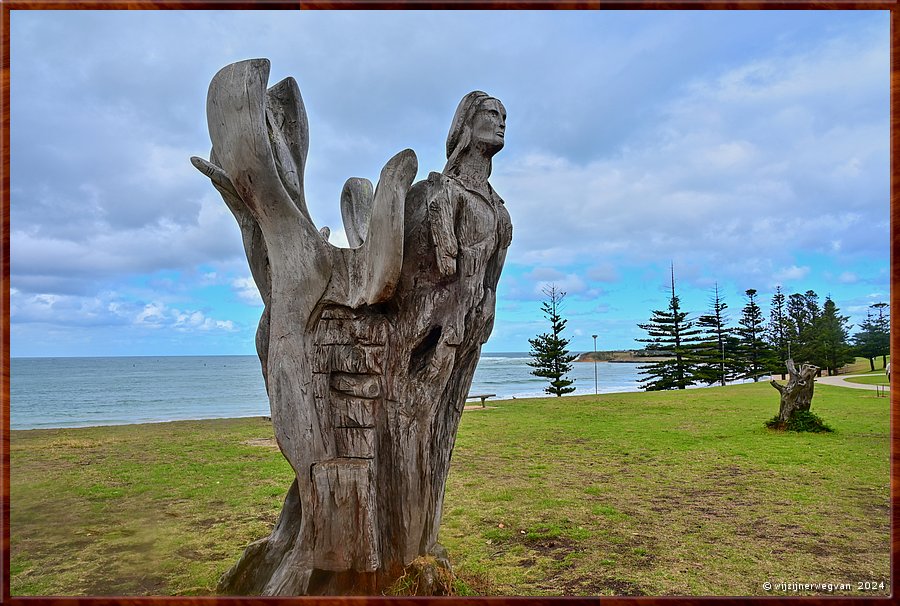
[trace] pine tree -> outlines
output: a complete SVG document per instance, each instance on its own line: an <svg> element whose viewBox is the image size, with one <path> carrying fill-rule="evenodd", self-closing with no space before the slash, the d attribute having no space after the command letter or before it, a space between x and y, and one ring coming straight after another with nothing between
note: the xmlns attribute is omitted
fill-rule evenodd
<svg viewBox="0 0 900 606"><path fill-rule="evenodd" d="M648 377L639 385L646 390L684 389L697 381L696 372L695 349L700 332L688 318L688 314L681 311L680 302L675 290L674 266L671 267L671 293L667 311L654 310L649 323L637 325L642 329L647 331L650 338L637 340L648 344L646 349L655 351L657 355L669 358L639 367L640 373Z"/></svg>
<svg viewBox="0 0 900 606"><path fill-rule="evenodd" d="M826 297L821 316L815 321L816 341L816 348L821 357L822 367L828 370L829 375L835 374L840 367L854 360L854 356L848 344L848 328L847 323L848 317L839 315L839 310L830 297Z"/></svg>
<svg viewBox="0 0 900 606"><path fill-rule="evenodd" d="M806 315L806 309L802 293L794 293L789 296L786 309L788 320L787 326L788 330L788 358L804 361L801 354L802 345L801 342L801 334L803 334L809 321Z"/></svg>
<svg viewBox="0 0 900 606"><path fill-rule="evenodd" d="M883 368L886 364L886 357L890 352L890 341L889 318L885 311L889 304L881 302L869 306L866 318L859 326L860 330L852 336L853 346L855 355L863 357L869 361L871 370L875 371L875 357L882 356ZM873 315L872 310L876 310L878 315Z"/></svg>
<svg viewBox="0 0 900 606"><path fill-rule="evenodd" d="M879 352L877 355L882 355L883 368L887 367L887 357L890 353L890 318L887 310L889 306L887 303L881 302L869 306L877 310L877 316L875 319L875 338Z"/></svg>
<svg viewBox="0 0 900 606"><path fill-rule="evenodd" d="M736 332L740 340L738 349L740 370L739 374L740 378L752 378L756 383L764 371L772 367L770 351L763 338L765 334L765 329L762 311L755 299L757 292L754 288L744 291L749 301L742 310L742 314Z"/></svg>
<svg viewBox="0 0 900 606"><path fill-rule="evenodd" d="M874 360L880 353L877 333L878 328L870 307L867 311L867 318L859 325L860 331L852 335L853 346L855 355L865 358L869 361L871 371L876 371Z"/></svg>
<svg viewBox="0 0 900 606"><path fill-rule="evenodd" d="M791 324L785 308L786 300L780 286L777 286L770 305L770 319L767 334L767 338L772 352L773 366L770 370L781 373L781 378L785 379L786 360L790 357L789 342L791 331Z"/></svg>
<svg viewBox="0 0 900 606"><path fill-rule="evenodd" d="M818 350L815 336L814 325L821 313L818 303L818 296L813 290L808 290L804 294L794 293L788 299L787 312L790 322L789 326L791 331L789 340L791 352L790 357L800 362L807 362L822 367L822 356Z"/></svg>
<svg viewBox="0 0 900 606"><path fill-rule="evenodd" d="M728 305L721 299L716 283L713 297L710 301L709 313L700 316L696 324L703 331L703 335L696 348L696 357L698 366L696 372L697 379L709 385L717 383L723 386L733 377L734 357L734 340L732 334L732 329L728 327L729 319L724 312Z"/></svg>
<svg viewBox="0 0 900 606"><path fill-rule="evenodd" d="M562 302L566 293L557 290L554 284L542 290L548 299L542 304L542 311L551 324L551 332L541 334L533 339L529 339L533 361L527 363L534 368L532 374L549 380L549 385L544 391L549 394L558 396L575 391L574 381L566 378L567 373L572 370L572 362L577 356L571 355L566 348L570 341L561 336L567 322L560 314Z"/></svg>

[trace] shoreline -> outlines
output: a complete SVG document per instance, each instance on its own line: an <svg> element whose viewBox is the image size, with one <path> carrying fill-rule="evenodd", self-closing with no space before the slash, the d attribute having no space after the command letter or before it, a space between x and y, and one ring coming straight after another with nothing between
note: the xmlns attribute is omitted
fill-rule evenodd
<svg viewBox="0 0 900 606"><path fill-rule="evenodd" d="M17 433L45 431L59 431L81 429L92 429L118 427L130 427L146 425L158 425L170 423L208 422L217 421L225 421L245 419L261 419L271 423L271 416L254 414L225 417L209 417L161 420L157 421L147 421L97 424L54 427L10 428L10 435ZM545 399L552 399L556 396L544 394L542 395L510 396L486 401L489 409L491 404L509 403ZM639 389L632 390L604 392L596 393L576 393L564 394L561 398L593 397L637 393L646 393ZM720 387L719 385L696 385L688 389L704 389ZM481 405L476 402L477 409L481 409Z"/></svg>
<svg viewBox="0 0 900 606"><path fill-rule="evenodd" d="M145 425L157 425L169 423L178 423L237 420L242 419L261 419L271 422L271 417L267 415L254 414L223 417L208 417L160 420L156 421L151 420L134 422L115 422L95 424L47 427L10 428L10 436L14 433L44 431L53 431L83 429L92 429L114 427L129 427ZM554 396L546 395L510 396L486 401L487 404L510 403L522 401L553 398ZM632 393L639 393L640 389L628 391L602 392L598 394L590 393L574 393L562 395L563 398ZM478 408L482 407L476 403Z"/></svg>

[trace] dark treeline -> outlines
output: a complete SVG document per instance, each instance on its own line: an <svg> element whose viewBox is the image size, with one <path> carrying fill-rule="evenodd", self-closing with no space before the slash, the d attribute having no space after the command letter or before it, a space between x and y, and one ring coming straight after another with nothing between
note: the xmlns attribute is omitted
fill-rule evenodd
<svg viewBox="0 0 900 606"><path fill-rule="evenodd" d="M876 370L875 359L881 357L884 366L889 350L889 316L886 302L870 305L866 319L851 337L848 320L828 295L820 304L819 295L811 290L786 296L778 286L770 302L768 318L760 306L755 289L745 290L743 305L735 322L728 313L728 307L716 285L705 314L694 317L682 309L676 290L673 267L667 308L663 310L653 310L649 322L637 325L649 334L638 342L669 358L640 367L644 377L641 387L647 390L683 389L691 385L725 384L730 381L749 378L755 381L774 373L784 376L786 360L815 365L831 374L858 356L868 359L872 370Z"/></svg>

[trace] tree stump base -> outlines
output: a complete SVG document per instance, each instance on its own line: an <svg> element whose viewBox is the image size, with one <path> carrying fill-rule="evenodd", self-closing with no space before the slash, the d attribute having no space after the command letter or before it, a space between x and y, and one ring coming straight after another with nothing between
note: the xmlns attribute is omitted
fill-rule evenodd
<svg viewBox="0 0 900 606"><path fill-rule="evenodd" d="M788 383L784 386L773 380L770 384L780 392L780 406L778 415L766 423L766 427L777 430L821 432L828 432L832 431L819 417L810 412L811 401L813 396L815 380L819 367L809 364L802 364L800 370L797 369L793 360L789 359L785 362L789 373Z"/></svg>
<svg viewBox="0 0 900 606"><path fill-rule="evenodd" d="M432 554L418 557L407 566L402 574L386 592L387 595L402 596L446 596L453 595L454 577L446 549L439 545L435 545Z"/></svg>

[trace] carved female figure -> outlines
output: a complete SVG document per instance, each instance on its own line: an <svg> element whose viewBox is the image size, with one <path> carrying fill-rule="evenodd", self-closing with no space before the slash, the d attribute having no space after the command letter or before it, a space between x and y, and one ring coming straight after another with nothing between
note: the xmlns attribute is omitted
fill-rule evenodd
<svg viewBox="0 0 900 606"><path fill-rule="evenodd" d="M405 523L411 531L401 559L407 560L435 550L446 478L458 424L482 346L493 328L496 288L512 233L511 221L503 202L488 183L492 157L502 148L505 128L505 110L499 101L478 90L465 96L457 108L447 141L448 163L443 173L431 173L425 181L414 184L406 198L404 262L394 300L398 312L394 323L395 365L407 369L405 380L396 384L396 410L404 414L390 414L392 435L415 436L416 447L406 450L413 455L410 461L396 461L396 469L404 469L399 486L403 502L415 505Z"/></svg>

